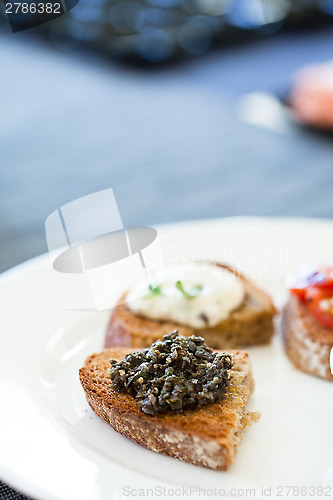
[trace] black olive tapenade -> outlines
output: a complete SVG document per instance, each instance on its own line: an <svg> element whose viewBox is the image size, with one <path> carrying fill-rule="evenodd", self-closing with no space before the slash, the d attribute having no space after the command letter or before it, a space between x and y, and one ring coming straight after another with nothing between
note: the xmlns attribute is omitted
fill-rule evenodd
<svg viewBox="0 0 333 500"><path fill-rule="evenodd" d="M179 336L177 329L170 334L155 342L148 348L126 355L122 361L110 360L111 365L110 376L113 387L119 391L125 391L137 399L142 411L151 415L168 411L180 412L187 408L200 408L223 397L230 381L230 375L228 371L232 368L232 356L227 353L217 353L206 345L203 338L194 336L189 337Z"/></svg>

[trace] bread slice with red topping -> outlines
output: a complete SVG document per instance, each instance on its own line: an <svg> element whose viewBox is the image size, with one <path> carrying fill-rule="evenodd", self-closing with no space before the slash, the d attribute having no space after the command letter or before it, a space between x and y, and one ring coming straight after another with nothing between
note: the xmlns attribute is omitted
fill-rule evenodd
<svg viewBox="0 0 333 500"><path fill-rule="evenodd" d="M283 310L282 317L282 330L286 352L290 359L297 368L303 371L317 376L327 380L333 381L333 376L330 370L330 352L333 345L333 330L324 326L316 320L307 307L297 296L291 294L289 299Z"/></svg>
<svg viewBox="0 0 333 500"><path fill-rule="evenodd" d="M115 391L111 386L110 373L110 359L122 360L132 349L117 348L106 350L88 357L83 368L79 372L80 381L89 404L96 414L112 426L114 430L141 445L153 451L165 454L196 465L219 470L226 470L233 463L237 448L240 442L244 428L258 420L259 416L257 412L250 413L246 412L245 406L250 397L254 386L248 353L240 351L229 351L233 358L233 366L230 371L231 380L224 398L199 409L186 410L182 413L168 413L151 416L141 410L136 399L127 393Z"/></svg>
<svg viewBox="0 0 333 500"><path fill-rule="evenodd" d="M230 315L216 326L197 329L170 321L148 319L133 313L126 307L126 295L122 296L113 311L107 328L105 344L106 348L119 346L144 348L171 331L177 329L180 335L189 336L194 334L202 336L210 347L221 349L240 348L245 346L266 344L270 341L274 331L274 325L273 321L276 311L270 296L241 274L229 267L221 264L216 264L236 274L242 282L245 290L245 298L240 307L232 311Z"/></svg>

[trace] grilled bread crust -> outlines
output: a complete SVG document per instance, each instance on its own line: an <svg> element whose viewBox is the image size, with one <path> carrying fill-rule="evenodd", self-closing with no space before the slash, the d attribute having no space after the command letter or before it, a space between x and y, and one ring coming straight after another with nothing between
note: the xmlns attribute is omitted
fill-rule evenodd
<svg viewBox="0 0 333 500"><path fill-rule="evenodd" d="M224 399L196 410L188 410L180 414L170 413L152 416L145 414L140 408L136 400L126 393L118 392L112 389L109 373L110 367L110 358L120 360L132 350L123 348L107 349L99 354L94 354L87 358L85 365L79 372L80 380L88 402L94 412L112 426L114 430L150 450L171 456L192 464L218 470L227 470L232 463L244 428L258 419L259 413L249 413L245 412L245 406L253 390L254 385L248 353L239 351L230 351L233 356L234 365L231 371L232 378Z"/></svg>
<svg viewBox="0 0 333 500"><path fill-rule="evenodd" d="M282 312L282 331L286 353L295 366L300 370L328 380L333 381L333 376L330 371L330 365L329 361L330 355L330 351L333 345L333 330L327 328L319 323L312 315L304 304L296 297L291 295Z"/></svg>
<svg viewBox="0 0 333 500"><path fill-rule="evenodd" d="M209 346L218 349L242 348L246 346L266 344L270 341L274 331L274 325L273 321L276 310L269 295L233 269L221 264L216 264L235 273L243 283L245 291L245 299L241 306L235 310L224 320L214 327L196 329L170 321L156 320L146 318L135 314L126 307L126 294L122 296L112 313L107 329L105 344L105 348L122 346L140 348L147 347L157 340L176 328L181 335L188 336L195 334L203 337Z"/></svg>

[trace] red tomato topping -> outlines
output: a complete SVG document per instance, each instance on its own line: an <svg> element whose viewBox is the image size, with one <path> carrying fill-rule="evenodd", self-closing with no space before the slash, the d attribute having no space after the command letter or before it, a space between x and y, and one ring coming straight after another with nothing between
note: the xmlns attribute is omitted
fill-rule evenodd
<svg viewBox="0 0 333 500"><path fill-rule="evenodd" d="M329 267L325 267L318 270L307 271L296 275L289 275L287 278L287 285L291 292L296 295L302 300L305 301L306 292L309 288L313 288L328 289L333 290L333 268Z"/></svg>
<svg viewBox="0 0 333 500"><path fill-rule="evenodd" d="M306 290L305 299L305 303L308 308L311 312L314 317L322 324L327 327L333 329L333 290L329 288L312 287Z"/></svg>
<svg viewBox="0 0 333 500"><path fill-rule="evenodd" d="M329 328L333 328L333 267L324 267L317 269L312 268L307 265L296 274L289 274L286 278L286 283L291 292L304 302L307 307L312 314L320 323Z"/></svg>
<svg viewBox="0 0 333 500"><path fill-rule="evenodd" d="M300 300L305 301L305 296L307 288L305 287L303 288L290 288L290 292L298 297Z"/></svg>

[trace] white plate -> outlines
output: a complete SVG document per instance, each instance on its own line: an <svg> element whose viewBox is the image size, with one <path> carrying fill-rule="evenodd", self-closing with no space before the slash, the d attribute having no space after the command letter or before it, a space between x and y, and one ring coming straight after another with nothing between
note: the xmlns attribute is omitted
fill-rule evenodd
<svg viewBox="0 0 333 500"><path fill-rule="evenodd" d="M333 496L333 384L302 373L294 369L284 354L280 337L276 335L270 346L250 349L256 385L250 408L261 411L260 423L246 430L235 462L228 472L216 472L193 466L142 448L116 433L89 409L78 380L78 370L87 355L102 349L108 313L72 312L55 308L48 298L52 295L52 270L47 256L42 256L5 273L0 281L0 329L1 333L0 350L0 479L39 499L107 500L140 497L151 498L189 496L193 499L207 497L258 498L329 497ZM276 304L280 307L286 296L282 281L284 273L302 261L318 263L332 263L333 247L333 222L326 220L233 218L168 225L158 228L166 260L194 258L220 260L235 265L273 295ZM134 278L125 276L115 294Z"/></svg>

